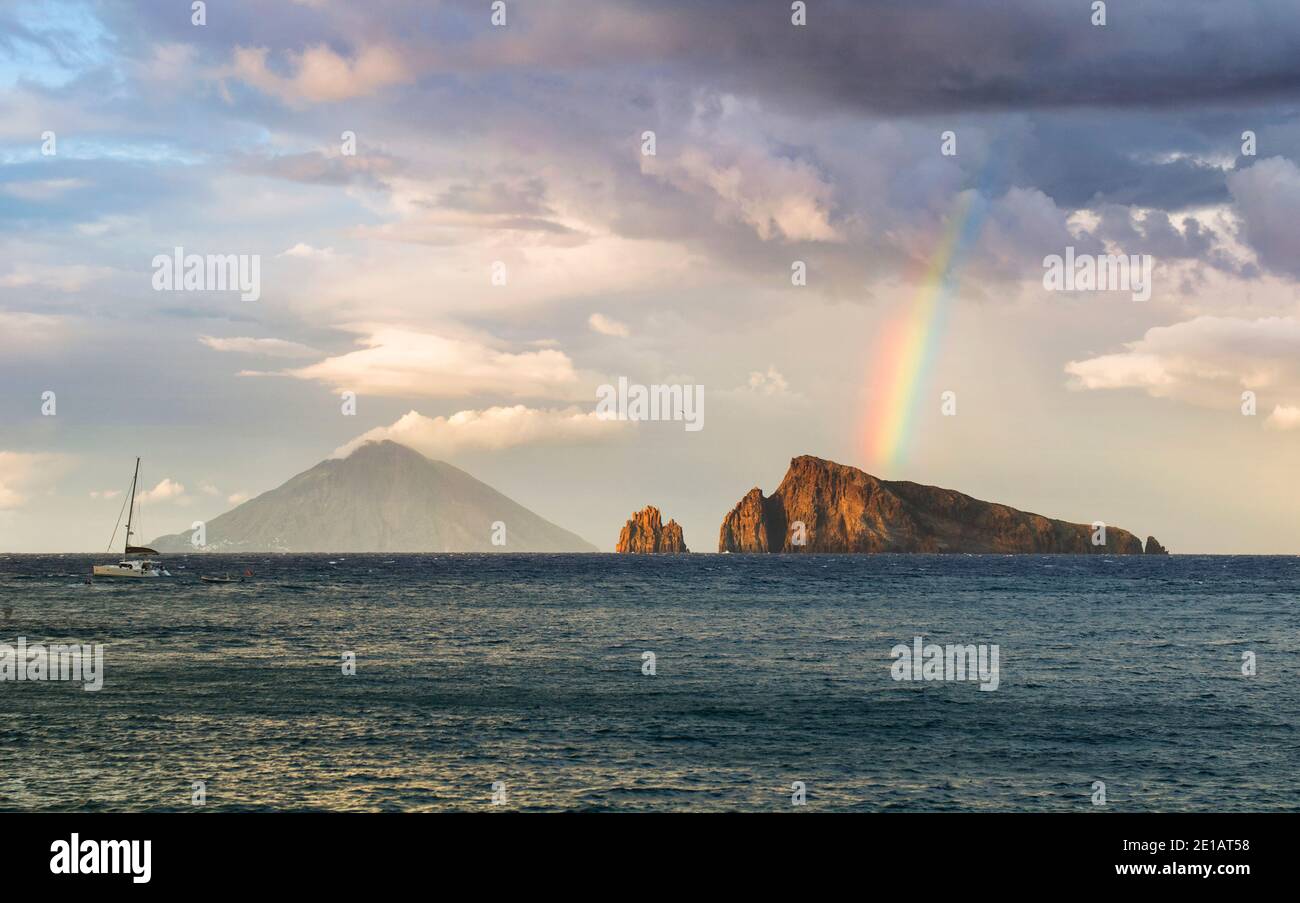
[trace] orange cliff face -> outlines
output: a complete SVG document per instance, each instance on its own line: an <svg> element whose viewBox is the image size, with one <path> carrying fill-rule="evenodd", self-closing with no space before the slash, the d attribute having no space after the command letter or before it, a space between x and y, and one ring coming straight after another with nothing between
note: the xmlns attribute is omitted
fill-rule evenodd
<svg viewBox="0 0 1300 903"><path fill-rule="evenodd" d="M1005 554L1143 554L1143 544L1134 534L1116 527L1105 527L1103 544L1094 543L1102 534L1091 525L1070 523L979 500L951 490L907 482L883 481L858 469L811 456L794 458L784 479L772 496L765 498L759 488L751 489L722 521L719 552L873 553L878 552ZM1164 550L1153 538L1148 538L1147 553Z"/></svg>
<svg viewBox="0 0 1300 903"><path fill-rule="evenodd" d="M661 512L655 506L648 506L632 516L623 527L616 548L617 553L645 554L656 553L686 553L690 550L685 546L682 528L672 519L665 525L662 521Z"/></svg>

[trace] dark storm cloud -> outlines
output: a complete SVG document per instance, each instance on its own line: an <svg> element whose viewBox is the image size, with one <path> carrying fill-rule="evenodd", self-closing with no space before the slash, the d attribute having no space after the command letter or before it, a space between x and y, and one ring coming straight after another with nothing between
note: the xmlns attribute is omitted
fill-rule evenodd
<svg viewBox="0 0 1300 903"><path fill-rule="evenodd" d="M685 67L729 90L807 106L898 114L1086 106L1158 108L1268 99L1300 89L1300 19L1291 0L1231 3L1214 0L1154 0L1140 4L1109 2L1105 27L1091 24L1091 4L1082 0L1006 0L994 4L962 0L861 2L818 0L809 3L806 27L791 26L789 3L745 0L603 0L599 3L518 4L509 35L478 35L471 59L479 65L568 69L633 64Z"/></svg>
<svg viewBox="0 0 1300 903"><path fill-rule="evenodd" d="M1110 0L1105 26L1094 26L1089 0L809 0L806 26L792 26L790 4L784 0L581 0L508 3L508 27L491 27L489 4L476 0L306 4L233 1L210 5L207 27L191 27L188 3L105 3L100 10L121 54L131 55L156 42L179 41L212 47L263 46L276 50L324 44L343 54L374 41L399 45L428 72L467 73L511 69L571 72L642 68L660 77L680 78L793 106L893 114L1087 107L1152 109L1265 100L1300 90L1300 19L1292 0L1148 0L1140 4Z"/></svg>
<svg viewBox="0 0 1300 903"><path fill-rule="evenodd" d="M1300 156L1300 137L1285 101L1300 88L1300 12L1279 0L1240 4L1194 0L1110 1L1106 26L1093 26L1089 0L809 2L807 27L792 26L786 0L511 0L507 27L493 28L484 1L267 4L230 0L209 7L209 26L191 27L186 4L107 2L98 7L123 72L149 71L160 45L185 45L193 60L177 80L112 96L105 108L137 130L185 121L172 140L229 169L300 183L365 187L405 194L403 213L438 231L490 229L577 236L568 221L625 237L677 242L732 268L780 276L795 255L813 265L824 285L850 294L926 251L923 236L943 227L958 192L975 190L990 207L988 260L1007 275L1032 262L1044 242L1065 242L1064 219L1075 209L1105 210L1103 235L1159 248L1162 257L1195 258L1226 267L1188 211L1234 202L1227 180L1238 166L1241 130L1257 130L1269 155ZM368 47L392 53L402 77L348 90L311 74L315 92L299 90L303 51L322 47L345 73ZM658 130L660 167L641 167L637 136L646 128ZM354 159L326 150L345 127L370 145ZM265 50L260 78L231 63L239 47ZM959 157L938 155L940 131L960 134ZM81 81L58 92L86 103L87 85ZM818 210L790 213L811 196Z"/></svg>
<svg viewBox="0 0 1300 903"><path fill-rule="evenodd" d="M1119 204L1175 210L1221 203L1229 199L1222 169L1187 154L1232 156L1240 128L1221 127L1216 142L1182 125L1177 115L1155 118L1127 113L1104 113L1089 111L1082 113L1057 113L1036 115L1032 128L1007 150L1014 156L1013 176L1040 188L1063 206L1075 208L1105 204Z"/></svg>

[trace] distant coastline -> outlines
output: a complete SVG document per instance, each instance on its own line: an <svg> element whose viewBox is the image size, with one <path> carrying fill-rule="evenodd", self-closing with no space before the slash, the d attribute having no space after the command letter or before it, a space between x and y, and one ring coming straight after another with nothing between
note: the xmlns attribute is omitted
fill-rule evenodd
<svg viewBox="0 0 1300 903"><path fill-rule="evenodd" d="M527 509L463 471L390 440L364 443L343 459L327 459L273 489L183 533L160 536L150 544L164 554L211 553L359 554L364 553L596 553L596 546ZM909 482L882 480L857 468L808 455L793 458L784 479L770 497L755 486L722 518L717 546L718 553L857 554L1168 554L1162 544L1101 520L1075 524L980 500L952 490ZM682 527L650 505L626 521L615 552L634 554L689 553Z"/></svg>

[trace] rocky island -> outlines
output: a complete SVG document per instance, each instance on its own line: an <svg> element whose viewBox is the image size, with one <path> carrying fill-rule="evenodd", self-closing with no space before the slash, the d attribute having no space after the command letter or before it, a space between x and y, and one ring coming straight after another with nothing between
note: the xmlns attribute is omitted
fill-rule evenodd
<svg viewBox="0 0 1300 903"><path fill-rule="evenodd" d="M952 490L903 481L884 481L856 468L811 456L794 457L783 481L772 495L765 497L759 487L749 491L723 520L719 540L719 552L901 553L1050 554L1143 554L1143 542L1129 531L1107 525L1102 532L1091 524L1070 523L979 500ZM1147 537L1146 554L1167 553L1153 537Z"/></svg>
<svg viewBox="0 0 1300 903"><path fill-rule="evenodd" d="M647 506L643 509L633 514L621 530L616 549L617 553L643 554L666 553L673 554L690 552L685 545L682 528L673 519L664 525L660 510L653 506Z"/></svg>

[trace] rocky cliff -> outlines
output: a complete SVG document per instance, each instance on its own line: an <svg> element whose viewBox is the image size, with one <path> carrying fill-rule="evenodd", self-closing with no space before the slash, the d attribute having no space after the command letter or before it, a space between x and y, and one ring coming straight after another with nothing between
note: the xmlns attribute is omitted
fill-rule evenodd
<svg viewBox="0 0 1300 903"><path fill-rule="evenodd" d="M665 525L662 521L661 511L653 506L648 506L638 512L634 513L621 530L615 552L636 554L657 553L685 553L690 551L685 545L682 528L672 519Z"/></svg>
<svg viewBox="0 0 1300 903"><path fill-rule="evenodd" d="M752 488L723 520L719 541L719 552L924 553L1143 554L1142 542L1133 533L1107 525L1104 545L1093 545L1094 528L1089 524L1070 523L979 500L951 490L907 482L883 481L855 468L810 456L794 458L783 481L770 498ZM1152 537L1147 551L1162 550Z"/></svg>

